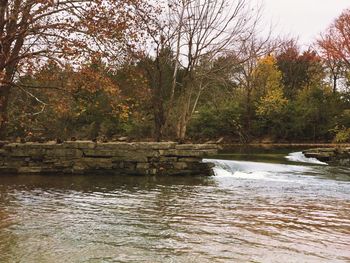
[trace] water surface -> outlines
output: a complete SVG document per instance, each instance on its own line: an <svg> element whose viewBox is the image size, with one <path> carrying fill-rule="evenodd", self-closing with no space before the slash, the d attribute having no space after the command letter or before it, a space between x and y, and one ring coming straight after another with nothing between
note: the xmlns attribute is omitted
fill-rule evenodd
<svg viewBox="0 0 350 263"><path fill-rule="evenodd" d="M279 159L275 156L270 163L247 160L210 160L216 163L215 171L216 176L208 178L196 177L172 177L94 176L14 176L1 175L0 180L0 262L180 262L350 262L350 169L289 161L281 155ZM221 158L230 159L227 154Z"/></svg>

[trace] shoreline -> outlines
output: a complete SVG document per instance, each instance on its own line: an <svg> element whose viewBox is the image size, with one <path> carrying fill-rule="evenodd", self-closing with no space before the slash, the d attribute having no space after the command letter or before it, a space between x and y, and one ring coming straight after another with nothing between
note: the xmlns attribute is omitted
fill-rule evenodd
<svg viewBox="0 0 350 263"><path fill-rule="evenodd" d="M222 143L221 146L226 147L230 146L237 147L267 147L265 148L274 147L323 147L321 148L333 147L337 148L350 147L350 143L339 144L333 143L245 143L247 144L241 143Z"/></svg>

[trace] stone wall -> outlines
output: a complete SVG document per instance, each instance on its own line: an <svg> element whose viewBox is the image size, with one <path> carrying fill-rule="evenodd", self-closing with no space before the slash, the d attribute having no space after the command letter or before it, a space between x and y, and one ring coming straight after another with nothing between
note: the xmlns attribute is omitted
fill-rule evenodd
<svg viewBox="0 0 350 263"><path fill-rule="evenodd" d="M0 174L19 173L60 173L77 174L96 173L100 172L105 174L108 173L142 175L210 175L212 172L212 164L202 163L202 157L217 154L217 145L209 144L196 145L194 144L178 144L174 142L167 142L153 143L145 142L125 143L121 142L99 143L88 141L68 141L61 144L53 143L13 143L0 146Z"/></svg>
<svg viewBox="0 0 350 263"><path fill-rule="evenodd" d="M350 166L350 147L333 147L329 148L316 148L303 151L303 153L306 157L311 158L315 158L323 162L334 165L349 166Z"/></svg>

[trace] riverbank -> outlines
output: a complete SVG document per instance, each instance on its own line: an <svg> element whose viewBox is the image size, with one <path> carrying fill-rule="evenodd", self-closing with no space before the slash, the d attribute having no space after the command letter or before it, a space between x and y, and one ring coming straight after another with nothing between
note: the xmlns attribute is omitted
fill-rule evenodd
<svg viewBox="0 0 350 263"><path fill-rule="evenodd" d="M308 158L314 158L320 161L328 163L328 164L346 166L350 166L350 147L328 147L326 148L316 148L310 149L303 151L303 154Z"/></svg>
<svg viewBox="0 0 350 263"><path fill-rule="evenodd" d="M88 141L66 141L62 143L51 142L43 143L13 143L1 145L0 152L0 173L23 174L58 174L56 173L75 174L102 173L140 175L212 175L212 165L207 163L202 163L202 158L217 154L218 146L214 144L179 144L175 142L136 142L132 143L120 142L110 142L104 143Z"/></svg>
<svg viewBox="0 0 350 263"><path fill-rule="evenodd" d="M300 143L296 142L298 143L249 143L245 144L239 143L227 143L221 144L224 148L235 147L254 147L271 148L282 147L280 148L297 147L301 147L314 148L312 147L325 148L330 147L339 148L350 147L350 143L341 144L331 143Z"/></svg>

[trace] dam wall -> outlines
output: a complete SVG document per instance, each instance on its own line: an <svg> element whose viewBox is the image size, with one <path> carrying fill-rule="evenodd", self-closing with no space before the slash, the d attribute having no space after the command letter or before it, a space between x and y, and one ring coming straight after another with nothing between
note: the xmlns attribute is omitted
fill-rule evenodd
<svg viewBox="0 0 350 263"><path fill-rule="evenodd" d="M145 175L212 175L212 165L208 163L203 163L202 158L217 154L218 147L214 144L179 144L175 142L136 142L132 143L120 142L111 142L103 143L88 141L68 141L61 143L52 142L46 143L16 143L2 144L0 147L0 174L87 174L91 173L116 174Z"/></svg>

